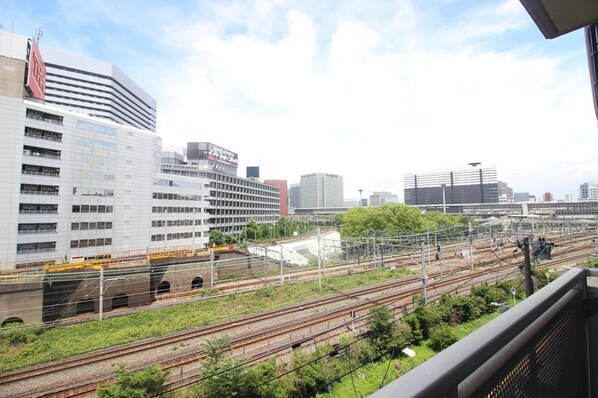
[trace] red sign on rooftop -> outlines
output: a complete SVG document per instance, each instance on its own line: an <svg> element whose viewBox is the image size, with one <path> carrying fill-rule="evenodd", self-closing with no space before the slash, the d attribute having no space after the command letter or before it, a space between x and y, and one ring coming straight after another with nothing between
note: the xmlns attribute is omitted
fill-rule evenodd
<svg viewBox="0 0 598 398"><path fill-rule="evenodd" d="M30 42L30 48L28 60L28 69L26 85L32 96L43 100L45 98L46 78L46 68L37 44L33 37Z"/></svg>

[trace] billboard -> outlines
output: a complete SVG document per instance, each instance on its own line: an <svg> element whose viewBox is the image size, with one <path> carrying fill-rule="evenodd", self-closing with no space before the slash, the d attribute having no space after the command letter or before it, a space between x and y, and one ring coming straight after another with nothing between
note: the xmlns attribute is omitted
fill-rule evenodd
<svg viewBox="0 0 598 398"><path fill-rule="evenodd" d="M234 167L238 167L238 158L237 154L207 142L187 142L187 158L191 161L198 161L207 160L228 165Z"/></svg>
<svg viewBox="0 0 598 398"><path fill-rule="evenodd" d="M26 87L32 96L42 100L45 98L46 78L46 68L37 44L35 39L33 38L29 41L28 50L28 69L27 74Z"/></svg>

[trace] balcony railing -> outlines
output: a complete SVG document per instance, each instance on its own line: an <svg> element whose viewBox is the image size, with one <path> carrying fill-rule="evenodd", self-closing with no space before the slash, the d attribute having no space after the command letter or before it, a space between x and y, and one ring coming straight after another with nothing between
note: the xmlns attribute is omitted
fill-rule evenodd
<svg viewBox="0 0 598 398"><path fill-rule="evenodd" d="M596 371L598 363L598 288L587 284L589 277L598 277L598 270L574 268L563 275L519 304L372 395L375 398L406 397L566 397L589 397L598 396L598 375Z"/></svg>

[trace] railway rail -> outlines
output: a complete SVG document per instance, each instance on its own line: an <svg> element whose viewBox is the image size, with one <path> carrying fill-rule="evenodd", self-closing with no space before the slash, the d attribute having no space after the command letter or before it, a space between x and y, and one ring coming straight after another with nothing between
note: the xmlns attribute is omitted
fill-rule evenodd
<svg viewBox="0 0 598 398"><path fill-rule="evenodd" d="M361 320L372 304L391 304L399 308L409 304L413 294L421 292L422 277L412 276L396 281L386 282L337 294L313 301L289 306L281 309L176 334L162 338L120 346L53 363L0 375L0 396L14 397L21 396L84 396L93 393L99 383L110 380L112 376L112 363L135 357L153 357L147 353L160 350L172 353L172 347L188 347L173 355L163 355L162 359L152 358L149 363L160 363L173 374L181 374L172 383L174 389L178 385L197 381L197 376L192 374L203 354L199 346L205 338L220 334L228 334L234 336L231 340L236 352L253 352L261 358L277 355L314 338L314 329L319 337L346 324L348 314L361 314ZM440 270L428 273L430 300L454 288L468 290L469 284L476 284L501 277L516 270L518 261L508 262L511 252L496 264L477 265L479 269L471 273L469 265L454 266L451 275L440 278ZM580 245L576 248L570 247L571 253L584 249L584 253L564 259L545 261L538 264L539 268L560 266L562 262L569 263L578 259L587 258L588 245ZM130 360L132 370L148 367L148 362ZM49 379L56 380L60 374L70 381L41 382ZM85 376L78 384L73 382L82 371ZM99 375L95 380L87 381L89 374ZM5 395L1 391L11 391L16 394ZM249 355L246 360L256 361ZM272 341L279 343L274 348ZM460 274L464 269L470 272ZM354 324L356 319L349 319ZM264 354L264 346L268 354ZM38 388L33 390L32 384Z"/></svg>

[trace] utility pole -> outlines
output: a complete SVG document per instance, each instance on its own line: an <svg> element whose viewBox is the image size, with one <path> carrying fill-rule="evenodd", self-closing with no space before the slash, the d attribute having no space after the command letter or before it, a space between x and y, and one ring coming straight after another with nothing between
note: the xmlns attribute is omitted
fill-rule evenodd
<svg viewBox="0 0 598 398"><path fill-rule="evenodd" d="M317 230L317 237L318 263L318 279L319 289L323 288L322 287L322 277L321 266L320 247L320 228L318 225Z"/></svg>
<svg viewBox="0 0 598 398"><path fill-rule="evenodd" d="M104 268L102 265L100 268L100 285L99 290L100 288L99 307L99 321L103 320L103 316L104 298Z"/></svg>
<svg viewBox="0 0 598 398"><path fill-rule="evenodd" d="M533 283L531 273L530 249L529 244L529 238L524 236L523 241L524 263L525 287L526 285L526 297L532 296L533 292Z"/></svg>
<svg viewBox="0 0 598 398"><path fill-rule="evenodd" d="M210 275L211 283L210 287L213 288L214 288L214 269L215 265L214 260L215 259L214 250L212 247L210 250Z"/></svg>
<svg viewBox="0 0 598 398"><path fill-rule="evenodd" d="M280 281L281 287L284 283L283 266L283 247L281 243L280 246Z"/></svg>
<svg viewBox="0 0 598 398"><path fill-rule="evenodd" d="M427 305L427 278L425 266L425 243L423 240L420 242L421 248L421 261L422 281L423 291L424 305Z"/></svg>
<svg viewBox="0 0 598 398"><path fill-rule="evenodd" d="M474 266L473 248L472 243L472 237L471 233L472 233L471 225L471 221L470 219L468 224L469 242L469 253L471 261L471 269L473 272Z"/></svg>

